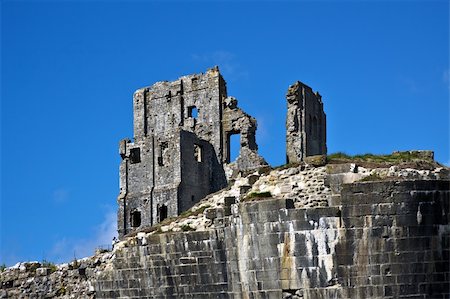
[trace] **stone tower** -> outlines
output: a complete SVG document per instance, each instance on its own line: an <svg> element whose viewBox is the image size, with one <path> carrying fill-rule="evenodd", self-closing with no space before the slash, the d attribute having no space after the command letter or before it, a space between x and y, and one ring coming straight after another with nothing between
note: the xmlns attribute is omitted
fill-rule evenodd
<svg viewBox="0 0 450 299"><path fill-rule="evenodd" d="M224 166L227 168L228 178L237 172L252 169L267 164L257 153L257 146L255 140L256 120L239 109L235 99L227 96L226 84L217 67L204 73L184 76L173 82L162 81L136 91L133 98L134 122L134 141L127 139L120 141L119 150L122 160L120 167L120 192L118 198L118 229L120 238L137 229L153 225L169 217L176 216L188 209L208 194L224 188L227 184ZM240 134L241 154L235 163L228 164L230 160L229 141L232 134Z"/></svg>
<svg viewBox="0 0 450 299"><path fill-rule="evenodd" d="M308 86L298 81L290 86L286 96L288 107L286 123L286 163L294 163L302 161L308 156L327 154L326 141L326 116L324 112L322 98L318 92L315 92Z"/></svg>

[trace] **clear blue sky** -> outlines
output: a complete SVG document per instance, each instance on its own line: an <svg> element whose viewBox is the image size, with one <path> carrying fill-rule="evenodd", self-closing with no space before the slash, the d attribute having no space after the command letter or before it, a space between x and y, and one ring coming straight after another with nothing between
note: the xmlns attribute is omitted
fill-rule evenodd
<svg viewBox="0 0 450 299"><path fill-rule="evenodd" d="M273 165L283 164L285 155L285 92L292 82L299 80L322 93L328 120L328 152L343 151L347 153L389 153L396 150L433 149L437 160L448 165L449 161L449 1L341 1L225 2L80 1L1 1L1 239L0 262L11 265L21 260L47 260L59 262L90 255L97 245L109 244L115 229L116 198L118 193L118 140L132 136L132 95L134 90L161 80L172 80L187 74L201 72L214 65L218 65L227 81L229 94L238 98L241 107L259 121L257 137L261 154Z"/></svg>

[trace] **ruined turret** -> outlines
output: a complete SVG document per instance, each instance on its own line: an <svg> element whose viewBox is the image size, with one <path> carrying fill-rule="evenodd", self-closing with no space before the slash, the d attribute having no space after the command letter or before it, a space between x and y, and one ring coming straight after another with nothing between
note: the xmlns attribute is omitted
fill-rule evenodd
<svg viewBox="0 0 450 299"><path fill-rule="evenodd" d="M326 139L326 116L323 109L323 104L321 95L317 92L314 93L310 87L298 81L289 87L286 96L288 108L287 108L286 131L286 163L297 163L305 160L306 156L323 155L327 154Z"/></svg>

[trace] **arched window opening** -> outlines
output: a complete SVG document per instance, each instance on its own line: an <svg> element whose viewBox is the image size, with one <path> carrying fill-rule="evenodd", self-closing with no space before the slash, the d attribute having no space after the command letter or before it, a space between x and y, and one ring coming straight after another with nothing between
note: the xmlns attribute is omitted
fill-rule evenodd
<svg viewBox="0 0 450 299"><path fill-rule="evenodd" d="M136 210L134 211L132 211L130 216L131 222L131 226L134 227L139 227L141 224L141 212Z"/></svg>

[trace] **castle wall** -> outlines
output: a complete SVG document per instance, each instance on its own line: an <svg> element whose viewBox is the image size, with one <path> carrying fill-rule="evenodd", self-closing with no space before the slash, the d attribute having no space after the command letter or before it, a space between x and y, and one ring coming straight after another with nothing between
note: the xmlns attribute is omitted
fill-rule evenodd
<svg viewBox="0 0 450 299"><path fill-rule="evenodd" d="M171 82L164 81L136 91L133 97L134 123L134 141L125 140L121 142L119 147L122 158L120 169L120 187L118 217L119 238L142 227L148 227L161 221L165 218L177 216L208 194L224 187L226 183L222 169L212 157L212 152L216 155L215 160L222 159L222 99L226 97L226 85L217 68L209 70L205 73L185 76ZM181 159L181 155L186 153L195 144L187 142L187 132L197 136L196 142L202 144L208 159L198 165Z"/></svg>
<svg viewBox="0 0 450 299"><path fill-rule="evenodd" d="M287 163L296 163L304 160L308 156L321 155L326 154L327 150L326 145L326 116L323 109L323 105L321 97L318 92L314 93L310 87L298 81L289 87L286 97L288 103L286 125L286 155Z"/></svg>
<svg viewBox="0 0 450 299"><path fill-rule="evenodd" d="M418 181L360 183L344 185L341 195L342 205L342 223L345 230L336 249L339 254L336 260L338 281L345 290L348 298L447 298L450 294L449 258L450 230L449 220L450 188L449 181Z"/></svg>
<svg viewBox="0 0 450 299"><path fill-rule="evenodd" d="M158 298L188 297L199 298L303 298L437 298L449 295L449 244L450 236L449 213L449 181L407 181L367 182L344 185L341 195L342 207L327 207L311 209L295 209L291 200L268 200L245 203L233 206L233 216L214 218L215 229L203 232L170 233L148 236L142 235L126 247L117 250L112 269L103 272L96 284L97 298L136 296Z"/></svg>
<svg viewBox="0 0 450 299"><path fill-rule="evenodd" d="M136 91L133 97L134 123L134 141L124 140L120 143L119 149L122 159L120 170L120 186L118 218L119 238L122 239L127 234L155 224L166 218L178 215L209 194L225 187L227 183L223 163L229 162L228 138L230 133L241 133L242 154L232 174L236 176L240 172L268 165L258 154L255 138L256 120L235 106L231 107L226 101L227 97L226 84L216 66L205 73L184 76L172 82L163 81ZM193 156L202 157L201 161L193 160Z"/></svg>
<svg viewBox="0 0 450 299"><path fill-rule="evenodd" d="M48 296L67 298L290 298L448 298L450 294L449 245L450 239L449 210L450 182L441 180L416 180L412 181L394 181L362 182L342 185L341 198L342 206L301 209L295 209L291 200L261 200L233 205L231 217L218 210L214 214L214 229L206 231L167 233L150 235L143 233L118 244L114 251L59 266L52 269L36 263L24 263L0 273L0 298L41 298Z"/></svg>
<svg viewBox="0 0 450 299"><path fill-rule="evenodd" d="M226 187L227 183L224 171L218 160L214 147L208 142L199 138L193 133L185 131L181 131L180 147L181 149L181 160L182 178L179 187L178 206L180 211L186 210L209 194Z"/></svg>

